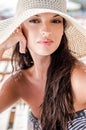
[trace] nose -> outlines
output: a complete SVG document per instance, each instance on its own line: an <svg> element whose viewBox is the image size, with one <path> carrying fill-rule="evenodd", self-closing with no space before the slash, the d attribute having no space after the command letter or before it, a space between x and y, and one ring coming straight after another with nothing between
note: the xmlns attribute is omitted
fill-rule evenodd
<svg viewBox="0 0 86 130"><path fill-rule="evenodd" d="M43 37L47 37L52 33L50 32L44 31L40 31L40 33Z"/></svg>
<svg viewBox="0 0 86 130"><path fill-rule="evenodd" d="M41 29L40 28L40 33L43 37L47 37L53 33L51 32L49 26L47 25L43 25Z"/></svg>

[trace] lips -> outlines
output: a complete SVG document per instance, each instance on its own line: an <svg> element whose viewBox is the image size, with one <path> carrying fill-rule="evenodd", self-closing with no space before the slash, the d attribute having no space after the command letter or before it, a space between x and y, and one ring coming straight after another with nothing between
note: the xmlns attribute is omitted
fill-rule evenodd
<svg viewBox="0 0 86 130"><path fill-rule="evenodd" d="M49 45L53 44L53 41L49 39L44 39L46 40L41 40L37 42L38 44Z"/></svg>

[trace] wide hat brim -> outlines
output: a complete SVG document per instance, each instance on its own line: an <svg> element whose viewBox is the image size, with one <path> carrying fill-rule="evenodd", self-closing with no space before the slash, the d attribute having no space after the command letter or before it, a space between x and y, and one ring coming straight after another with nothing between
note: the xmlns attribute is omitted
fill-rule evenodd
<svg viewBox="0 0 86 130"><path fill-rule="evenodd" d="M75 57L80 58L86 56L86 28L82 27L75 19L68 15L59 11L52 10L48 9L39 9L35 8L37 9L30 9L26 11L21 14L18 15L18 14L13 17L10 18L5 20L0 21L0 44L1 44L14 32L16 28L26 20L32 16L40 13L44 13L47 12L59 14L61 16L65 19L67 23L66 24L65 33L67 37L68 41L69 48L71 51L71 52ZM5 55L6 57L6 53L8 58L9 54L9 53L7 54L6 52Z"/></svg>

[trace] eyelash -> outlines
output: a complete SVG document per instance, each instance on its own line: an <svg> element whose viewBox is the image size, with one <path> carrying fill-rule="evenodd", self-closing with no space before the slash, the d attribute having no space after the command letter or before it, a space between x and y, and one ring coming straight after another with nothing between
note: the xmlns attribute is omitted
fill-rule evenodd
<svg viewBox="0 0 86 130"><path fill-rule="evenodd" d="M61 23L63 21L55 19L51 21L53 22L51 23Z"/></svg>
<svg viewBox="0 0 86 130"><path fill-rule="evenodd" d="M37 19L31 19L33 20L29 20L29 22L33 23L37 23L41 22Z"/></svg>
<svg viewBox="0 0 86 130"><path fill-rule="evenodd" d="M33 19L28 21L31 23L40 23L41 21L37 19ZM55 19L50 21L52 22L50 23L56 23L57 24L63 22L60 20Z"/></svg>

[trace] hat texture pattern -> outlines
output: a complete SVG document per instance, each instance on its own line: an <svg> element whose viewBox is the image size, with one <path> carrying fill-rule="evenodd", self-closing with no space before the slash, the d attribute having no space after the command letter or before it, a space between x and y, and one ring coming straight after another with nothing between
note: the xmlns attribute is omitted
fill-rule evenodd
<svg viewBox="0 0 86 130"><path fill-rule="evenodd" d="M62 12L66 12L66 4L65 0L20 0L18 1L17 10L17 14L19 14L23 11L25 11L29 9L34 9L38 8L41 9L41 8L54 10L58 10ZM22 6L19 6L20 5Z"/></svg>

